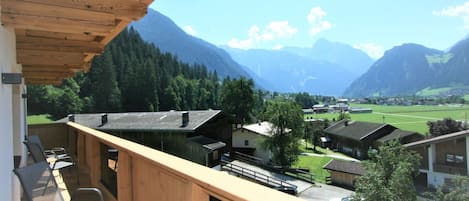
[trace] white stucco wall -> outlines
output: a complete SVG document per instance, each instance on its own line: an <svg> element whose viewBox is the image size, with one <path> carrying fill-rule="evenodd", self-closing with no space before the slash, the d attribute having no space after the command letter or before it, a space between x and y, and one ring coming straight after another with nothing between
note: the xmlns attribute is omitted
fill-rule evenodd
<svg viewBox="0 0 469 201"><path fill-rule="evenodd" d="M265 140L265 136L254 133L247 130L242 131L242 129L240 129L233 132L232 142L232 146L236 148L255 148L254 156L260 158L267 160L267 161L271 159L272 155L270 151L265 149L262 145L262 142ZM245 139L249 141L249 143L246 147L245 143Z"/></svg>
<svg viewBox="0 0 469 201"><path fill-rule="evenodd" d="M0 83L0 161L3 163L0 166L0 180L2 184L0 190L0 200L19 200L19 188L18 183L12 171L14 167L13 159L14 151L14 144L13 140L14 136L14 130L16 130L20 133L22 129L16 128L14 129L15 125L21 124L21 122L16 122L19 117L14 117L13 111L22 110L14 106L13 101L17 101L17 97L13 98L13 85ZM0 26L0 73L11 73L20 71L16 62L16 46L14 29Z"/></svg>

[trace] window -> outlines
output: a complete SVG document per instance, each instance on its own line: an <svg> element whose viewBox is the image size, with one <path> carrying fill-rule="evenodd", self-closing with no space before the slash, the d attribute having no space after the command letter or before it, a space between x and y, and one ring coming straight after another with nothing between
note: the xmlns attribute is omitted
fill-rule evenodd
<svg viewBox="0 0 469 201"><path fill-rule="evenodd" d="M464 156L459 155L455 155L455 163L460 164L460 163L464 163Z"/></svg>
<svg viewBox="0 0 469 201"><path fill-rule="evenodd" d="M446 162L449 163L454 163L455 161L455 156L452 154L446 154Z"/></svg>
<svg viewBox="0 0 469 201"><path fill-rule="evenodd" d="M446 163L450 163L461 164L465 162L464 157L465 156L454 154L446 154Z"/></svg>
<svg viewBox="0 0 469 201"><path fill-rule="evenodd" d="M245 146L249 146L249 141L247 140L245 140L244 143Z"/></svg>

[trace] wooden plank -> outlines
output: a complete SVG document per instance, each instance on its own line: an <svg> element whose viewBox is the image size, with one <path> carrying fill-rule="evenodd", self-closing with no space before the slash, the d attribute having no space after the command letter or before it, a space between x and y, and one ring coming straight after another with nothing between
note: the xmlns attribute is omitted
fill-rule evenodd
<svg viewBox="0 0 469 201"><path fill-rule="evenodd" d="M100 42L100 43L105 45L107 44L119 34L123 30L124 30L131 21L126 20L124 19L120 19L122 20L117 20L117 26L113 29L111 30L109 35L105 36Z"/></svg>
<svg viewBox="0 0 469 201"><path fill-rule="evenodd" d="M61 65L68 66L83 66L84 53L68 52L42 51L40 50L25 50L17 49L17 62L21 64L28 65L41 65L43 66L48 65L57 66Z"/></svg>
<svg viewBox="0 0 469 201"><path fill-rule="evenodd" d="M75 73L71 72L23 72L23 76L26 78L64 78L73 77Z"/></svg>
<svg viewBox="0 0 469 201"><path fill-rule="evenodd" d="M109 25L114 25L115 17L113 14L92 11L79 9L70 8L61 6L47 5L39 3L26 2L26 1L3 0L1 3L2 7L2 14L12 14L30 16L39 16L47 18L62 18L76 20L86 24Z"/></svg>
<svg viewBox="0 0 469 201"><path fill-rule="evenodd" d="M25 1L57 6L87 10L92 11L109 13L113 14L122 18L126 18L134 20L138 19L142 17L146 14L147 9L148 5L154 0L75 0L71 1L63 0L25 0Z"/></svg>
<svg viewBox="0 0 469 201"><path fill-rule="evenodd" d="M132 177L132 157L130 157L128 153L124 150L119 150L118 157L118 169L117 174L118 198L121 200L131 201L133 200Z"/></svg>
<svg viewBox="0 0 469 201"><path fill-rule="evenodd" d="M22 68L22 72L75 72L79 71L84 70L83 67L79 66L75 67L57 66L41 66L27 65L23 65Z"/></svg>
<svg viewBox="0 0 469 201"><path fill-rule="evenodd" d="M30 79L26 79L25 81L26 85L60 85L62 83L63 79L57 80L44 80Z"/></svg>
<svg viewBox="0 0 469 201"><path fill-rule="evenodd" d="M67 52L73 52L96 53L102 53L104 50L104 45L97 42L79 41L70 40L62 39L52 39L35 37L21 36L17 36L16 40L17 42L17 49L38 50L54 51Z"/></svg>
<svg viewBox="0 0 469 201"><path fill-rule="evenodd" d="M21 36L36 37L42 38L61 39L67 40L86 41L99 41L95 39L98 37L97 36L89 35L81 33L82 34L64 33L54 32L48 31L34 30L16 29L15 32L17 36Z"/></svg>
<svg viewBox="0 0 469 201"><path fill-rule="evenodd" d="M36 16L16 14L2 13L1 19L3 24L6 26L9 26L21 29L31 29L36 30L57 32L72 33L81 34L96 35L107 36L114 27L114 25L105 25L88 23L74 19L64 18L59 18L40 16Z"/></svg>

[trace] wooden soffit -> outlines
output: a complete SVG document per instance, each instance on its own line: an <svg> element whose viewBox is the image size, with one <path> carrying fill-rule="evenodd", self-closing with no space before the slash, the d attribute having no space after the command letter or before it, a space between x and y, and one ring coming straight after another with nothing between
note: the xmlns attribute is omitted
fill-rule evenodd
<svg viewBox="0 0 469 201"><path fill-rule="evenodd" d="M102 53L105 46L133 20L138 20L146 14L148 6L154 0L0 0L1 10L1 26L14 27L16 35L17 61L23 65L23 75L27 84L60 84L64 78L73 77L76 72L88 70L93 57Z"/></svg>

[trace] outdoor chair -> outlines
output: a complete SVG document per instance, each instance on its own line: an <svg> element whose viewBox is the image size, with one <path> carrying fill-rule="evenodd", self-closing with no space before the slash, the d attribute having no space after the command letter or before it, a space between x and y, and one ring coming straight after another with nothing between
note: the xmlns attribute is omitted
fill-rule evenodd
<svg viewBox="0 0 469 201"><path fill-rule="evenodd" d="M53 178L53 185L49 186L49 181L53 173L48 163L43 161L25 167L19 168L13 170L19 179L24 193L24 198L28 201L33 201L33 198L41 198L41 200L55 201L64 200L59 189L57 184ZM87 200L88 201L103 201L103 196L100 190L96 188L80 188L71 193L71 201Z"/></svg>
<svg viewBox="0 0 469 201"><path fill-rule="evenodd" d="M60 170L64 168L75 166L75 163L70 160L69 158L61 159L55 158L51 160L53 161L48 161L44 151L39 144L28 141L23 142L27 147L34 162L35 163L46 162L52 170ZM77 183L79 183L79 177L77 173ZM51 175L48 181L48 183L51 178L52 180L53 175Z"/></svg>
<svg viewBox="0 0 469 201"><path fill-rule="evenodd" d="M59 159L64 159L70 157L68 153L65 148L61 147L53 147L52 149L48 150L46 150L43 146L42 141L41 141L39 136L35 135L28 135L30 136L26 136L26 141L38 144L43 151L45 155L49 158L53 157Z"/></svg>

